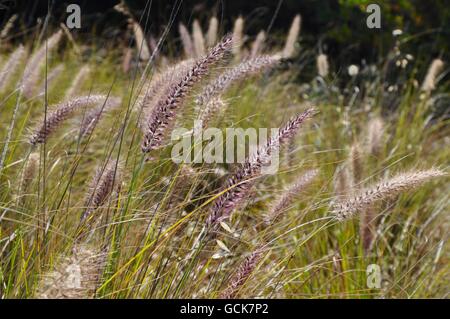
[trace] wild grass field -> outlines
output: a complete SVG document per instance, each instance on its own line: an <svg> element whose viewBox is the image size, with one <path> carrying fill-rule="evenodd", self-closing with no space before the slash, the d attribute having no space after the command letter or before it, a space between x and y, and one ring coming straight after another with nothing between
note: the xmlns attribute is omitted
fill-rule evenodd
<svg viewBox="0 0 450 319"><path fill-rule="evenodd" d="M2 47L0 69L0 298L447 298L450 277L448 233L450 220L448 170L450 151L448 107L443 110L439 100L449 95L449 62L430 55L423 64L403 50L401 37L384 59L374 64L334 65L333 58L315 49L301 46L301 17L293 17L292 28L281 38L271 39L269 34L245 35L245 18L238 18L229 34L218 30L219 21L213 17L206 26L196 20L190 25L178 25L180 38L149 38L125 8L119 8L128 19L134 39L128 48L113 50L80 43L67 29L51 30L40 28L32 41ZM270 139L243 163L174 163L171 158L170 132L177 127L193 128L194 120L201 118L204 125L225 132L226 128L279 128L280 138ZM280 166L274 175L261 174L262 161L277 149L280 154ZM172 41L183 49L164 55L159 49Z"/></svg>

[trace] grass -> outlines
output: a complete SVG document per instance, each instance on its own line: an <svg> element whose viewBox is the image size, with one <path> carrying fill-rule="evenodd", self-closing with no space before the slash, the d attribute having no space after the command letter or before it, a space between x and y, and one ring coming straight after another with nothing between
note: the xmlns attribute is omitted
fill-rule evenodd
<svg viewBox="0 0 450 319"><path fill-rule="evenodd" d="M95 51L83 62L69 44L48 63L48 70L62 62L65 70L56 81L49 84L45 96L29 99L21 97L15 87L21 73L17 71L9 86L2 92L0 141L5 141L14 107L19 102L19 112L0 177L0 294L1 298L70 297L124 298L217 298L227 289L241 263L259 247L263 246L261 257L234 292L235 297L309 298L446 298L449 281L448 210L449 190L447 177L437 178L419 188L374 205L376 230L371 249L364 249L360 235L360 218L339 222L331 215L330 204L335 200L401 172L436 167L447 172L450 155L448 119L433 115L432 102L435 94L425 95L414 84L415 74L397 91L389 94L382 66L377 69L374 81L362 69L356 79L340 73L297 82L299 69L290 65L314 65L314 61L287 60L263 75L240 80L221 97L228 105L225 111L218 113L209 125L223 130L227 127L281 127L289 118L314 105L318 113L282 151L280 169L277 174L258 178L250 197L221 225L219 234L212 240L193 245L203 227L213 202L220 196L224 183L237 164L174 164L170 158L170 147L159 148L147 162L140 146L142 134L138 126L139 116L134 105L142 85L141 78L151 78L158 69L152 64L146 74L142 65L124 74L120 69L120 55L116 52L104 55ZM79 69L87 63L92 71L77 93L81 95L99 93L122 98L121 106L106 113L88 138L80 138L79 123L87 110L81 108L76 117L63 125L45 143L33 147L27 142L28 130L45 112L47 99L49 105L60 102ZM85 198L96 169L104 169L110 160L117 161L115 180L119 189L92 212L87 223L80 225L80 218L86 209ZM263 219L273 203L296 178L310 169L318 169L318 176L293 199L276 222L267 226ZM191 92L185 105L177 115L177 125L191 128L196 115L194 106L195 94L228 65L214 67L212 74ZM361 178L341 187L342 172L350 172L350 149L357 140L361 146ZM369 123L375 116L383 119L379 150L376 154L368 150ZM39 154L38 168L25 187L21 187L29 156L33 151ZM372 263L381 268L381 288L368 288L366 269ZM443 91L449 85L444 82L439 84ZM44 278L59 278L49 284ZM361 93L354 94L357 85Z"/></svg>

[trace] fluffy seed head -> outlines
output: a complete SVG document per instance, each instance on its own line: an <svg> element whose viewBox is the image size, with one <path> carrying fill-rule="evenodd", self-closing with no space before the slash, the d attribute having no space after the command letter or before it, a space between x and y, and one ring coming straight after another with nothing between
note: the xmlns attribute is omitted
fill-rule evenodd
<svg viewBox="0 0 450 319"><path fill-rule="evenodd" d="M22 180L20 188L20 194L22 195L26 194L39 169L39 153L34 152L30 154L26 163L22 176Z"/></svg>
<svg viewBox="0 0 450 319"><path fill-rule="evenodd" d="M48 138L62 123L73 115L76 110L83 106L96 104L104 101L106 97L103 95L92 95L88 96L83 96L74 98L66 102L61 103L55 106L51 112L46 116L48 117L42 119L37 127L32 134L29 141L33 145L45 142Z"/></svg>
<svg viewBox="0 0 450 319"><path fill-rule="evenodd" d="M120 187L121 181L121 171L120 167L116 161L112 161L103 166L103 165L97 169L96 173L91 183L85 202L85 210L82 216L81 221L86 220L91 213L104 204L107 200L114 192L118 192Z"/></svg>
<svg viewBox="0 0 450 319"><path fill-rule="evenodd" d="M367 209L377 202L391 198L403 192L417 187L429 180L436 177L444 176L445 173L435 168L422 171L413 171L397 175L389 179L384 180L375 185L360 192L357 195L345 200L340 200L332 204L332 214L339 220L343 220L351 218L358 213Z"/></svg>
<svg viewBox="0 0 450 319"><path fill-rule="evenodd" d="M190 34L189 33L188 29L186 27L183 23L179 23L179 30L180 36L185 54L187 59L191 58L195 58L196 57L194 45Z"/></svg>
<svg viewBox="0 0 450 319"><path fill-rule="evenodd" d="M69 99L75 96L75 95L80 89L83 83L84 82L91 71L89 66L88 65L84 65L79 71L75 77L65 95L65 100Z"/></svg>
<svg viewBox="0 0 450 319"><path fill-rule="evenodd" d="M352 174L348 166L349 165L342 165L337 171L335 175L334 182L334 193L337 195L343 195L348 194L351 190L354 183Z"/></svg>
<svg viewBox="0 0 450 319"><path fill-rule="evenodd" d="M88 111L84 116L81 123L80 128L80 134L81 138L82 138L91 134L100 120L103 114L107 112L112 110L120 105L122 99L115 97L108 97L108 99L99 104L96 108Z"/></svg>
<svg viewBox="0 0 450 319"><path fill-rule="evenodd" d="M54 83L57 78L63 73L64 69L64 65L62 63L60 64L56 66L52 69L50 71L48 74L46 79L44 79L44 83L42 84L41 89L39 93L40 96L45 94L46 87L47 85L47 90L53 82Z"/></svg>
<svg viewBox="0 0 450 319"><path fill-rule="evenodd" d="M233 39L234 43L232 52L235 57L239 58L241 53L241 48L243 44L243 38L244 22L244 18L240 15L236 20L234 24L233 33Z"/></svg>
<svg viewBox="0 0 450 319"><path fill-rule="evenodd" d="M20 89L23 93L26 98L31 98L33 93L36 88L36 85L39 79L40 72L46 61L46 56L57 46L61 39L63 34L63 30L60 30L54 34L47 39L46 43L42 44L40 48L31 56L27 63L21 80Z"/></svg>
<svg viewBox="0 0 450 319"><path fill-rule="evenodd" d="M308 171L300 176L294 183L290 185L287 189L272 205L269 211L264 218L264 222L268 225L276 221L281 214L291 203L298 193L305 189L312 181L318 174L318 170L314 169Z"/></svg>
<svg viewBox="0 0 450 319"><path fill-rule="evenodd" d="M4 39L8 36L9 32L13 27L16 20L17 20L18 16L16 13L9 18L7 22L3 28L0 33L0 39Z"/></svg>
<svg viewBox="0 0 450 319"><path fill-rule="evenodd" d="M197 57L203 56L205 53L205 41L203 35L203 33L199 22L196 18L193 23L193 26L192 33L194 45L196 56Z"/></svg>
<svg viewBox="0 0 450 319"><path fill-rule="evenodd" d="M8 85L12 75L13 75L20 63L25 54L25 50L23 46L24 45L19 45L18 48L13 51L10 56L6 63L4 65L0 72L0 92L4 90L6 85Z"/></svg>
<svg viewBox="0 0 450 319"><path fill-rule="evenodd" d="M133 31L138 52L140 60L144 61L148 61L149 60L151 55L150 52L144 33L140 25L135 21L131 19L129 19L129 23Z"/></svg>
<svg viewBox="0 0 450 319"><path fill-rule="evenodd" d="M319 54L317 57L317 66L318 74L323 78L327 76L329 72L329 68L328 59L327 55L323 54Z"/></svg>
<svg viewBox="0 0 450 319"><path fill-rule="evenodd" d="M383 120L379 117L375 117L369 121L367 133L367 150L370 154L374 156L378 156L382 148L384 128L384 124Z"/></svg>
<svg viewBox="0 0 450 319"><path fill-rule="evenodd" d="M278 61L277 57L264 55L242 62L221 74L208 85L203 90L196 100L197 105L201 106L206 104L213 98L219 95L239 80L249 75L255 74L275 65Z"/></svg>
<svg viewBox="0 0 450 319"><path fill-rule="evenodd" d="M214 16L210 19L209 24L209 26L207 34L207 46L210 47L214 46L216 44L218 32L218 19Z"/></svg>
<svg viewBox="0 0 450 319"><path fill-rule="evenodd" d="M297 14L293 20L286 40L284 48L282 52L282 57L286 59L291 58L294 56L295 52L295 46L297 42L298 37L300 33L301 19L301 18L300 14Z"/></svg>
<svg viewBox="0 0 450 319"><path fill-rule="evenodd" d="M73 249L72 255L68 257L61 257L54 270L43 275L39 283L38 289L35 297L39 299L85 299L94 298L96 289L102 275L105 266L106 258L105 253L81 244L77 244Z"/></svg>
<svg viewBox="0 0 450 319"><path fill-rule="evenodd" d="M223 194L218 197L214 202L210 213L206 221L206 228L213 232L219 223L224 220L229 218L233 211L247 198L252 187L255 183L255 179L260 176L262 168L266 163L272 151L283 144L290 139L297 133L303 122L310 118L314 115L315 110L311 108L300 114L292 118L286 125L279 129L278 135L270 138L266 145L260 146L254 154L246 159L246 160L240 167L228 180L225 185Z"/></svg>
<svg viewBox="0 0 450 319"><path fill-rule="evenodd" d="M424 91L429 93L430 92L436 88L436 80L441 71L443 70L444 66L444 62L440 59L434 59L429 67L427 74L422 85L422 91Z"/></svg>
<svg viewBox="0 0 450 319"><path fill-rule="evenodd" d="M192 66L195 61L191 59L185 60L167 68L153 76L149 83L144 86L142 93L139 97L137 103L138 109L143 111L140 124L141 128L145 130L145 123L156 105L163 95L168 93L167 90L173 85L181 79Z"/></svg>
<svg viewBox="0 0 450 319"><path fill-rule="evenodd" d="M353 177L353 183L357 183L361 180L363 172L363 167L362 158L363 154L360 146L358 142L354 142L350 150L349 161L350 166L351 164L351 169Z"/></svg>
<svg viewBox="0 0 450 319"><path fill-rule="evenodd" d="M199 115L199 119L202 123L204 129L208 126L208 123L213 117L215 115L219 112L223 112L227 107L228 103L221 98L220 97L216 97L209 100L209 101Z"/></svg>
<svg viewBox="0 0 450 319"><path fill-rule="evenodd" d="M258 34L255 40L252 45L251 52L251 58L255 58L262 52L264 44L266 37L265 33L262 29Z"/></svg>
<svg viewBox="0 0 450 319"><path fill-rule="evenodd" d="M231 51L232 43L232 37L226 36L222 41L209 51L207 55L197 60L194 64L183 77L169 88L167 93L161 98L149 117L146 124L144 137L141 146L143 152L147 153L161 145L167 129L173 121L177 110L183 104L184 100L194 85L200 81L209 71L212 66L223 59L227 52Z"/></svg>
<svg viewBox="0 0 450 319"><path fill-rule="evenodd" d="M261 260L264 255L263 247L259 246L247 257L246 257L230 280L227 288L220 294L219 299L232 299L236 297L240 289L245 283Z"/></svg>

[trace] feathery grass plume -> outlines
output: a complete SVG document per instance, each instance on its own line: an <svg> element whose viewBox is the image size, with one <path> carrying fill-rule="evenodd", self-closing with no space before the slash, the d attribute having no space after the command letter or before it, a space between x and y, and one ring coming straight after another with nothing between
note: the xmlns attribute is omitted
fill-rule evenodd
<svg viewBox="0 0 450 319"><path fill-rule="evenodd" d="M351 190L354 183L353 181L353 177L348 167L348 165L344 165L347 163L344 163L336 172L334 179L334 191L335 195L344 195L349 194Z"/></svg>
<svg viewBox="0 0 450 319"><path fill-rule="evenodd" d="M13 27L16 20L17 20L18 16L16 13L9 18L7 22L3 28L0 33L0 39L2 40L4 39L8 36L9 32Z"/></svg>
<svg viewBox="0 0 450 319"><path fill-rule="evenodd" d="M285 59L291 58L294 56L296 49L295 51L295 46L297 42L298 37L300 33L301 23L301 18L300 14L297 14L294 18L291 25L285 44L284 48L282 52L282 57Z"/></svg>
<svg viewBox="0 0 450 319"><path fill-rule="evenodd" d="M60 25L61 28L68 40L72 45L72 47L76 53L76 54L81 55L82 53L71 32L65 23L61 22Z"/></svg>
<svg viewBox="0 0 450 319"><path fill-rule="evenodd" d="M27 161L22 175L22 179L20 187L20 195L22 195L26 194L33 180L34 179L39 168L39 153L34 152L30 154Z"/></svg>
<svg viewBox="0 0 450 319"><path fill-rule="evenodd" d="M113 7L114 9L115 10L121 13L130 18L132 18L132 15L127 6L124 2L125 1L121 0L121 2Z"/></svg>
<svg viewBox="0 0 450 319"><path fill-rule="evenodd" d="M25 50L23 46L24 45L19 45L19 47L14 50L9 57L7 61L4 65L0 72L0 92L2 92L8 84L12 76L19 65L21 61L25 54Z"/></svg>
<svg viewBox="0 0 450 319"><path fill-rule="evenodd" d="M218 19L214 16L210 18L206 39L206 43L208 47L211 47L215 45L217 40L218 30Z"/></svg>
<svg viewBox="0 0 450 319"><path fill-rule="evenodd" d="M46 62L46 55L48 56L54 48L56 48L62 38L63 32L61 29L47 39L46 43L42 44L38 50L30 57L26 65L21 81L20 88L26 98L31 98L36 88L36 85L39 80L40 72Z"/></svg>
<svg viewBox="0 0 450 319"><path fill-rule="evenodd" d="M376 223L377 211L375 206L366 208L361 216L360 223L360 237L362 241L363 248L365 252L369 252L372 246L373 240L376 233Z"/></svg>
<svg viewBox="0 0 450 319"><path fill-rule="evenodd" d="M46 79L44 79L44 82L41 86L41 87L40 91L38 95L43 95L45 94L46 86L48 91L51 84L61 75L64 70L64 65L61 63L52 69L48 74ZM46 80L47 83L45 83Z"/></svg>
<svg viewBox="0 0 450 319"><path fill-rule="evenodd" d="M84 64L77 74L72 82L65 95L66 100L75 96L75 95L80 89L82 85L85 81L90 72L91 71L89 66Z"/></svg>
<svg viewBox="0 0 450 319"><path fill-rule="evenodd" d="M149 47L152 53L152 55L154 51L158 49L158 44L156 39L155 38L151 33L148 38L149 38L148 45L149 43Z"/></svg>
<svg viewBox="0 0 450 319"><path fill-rule="evenodd" d="M55 106L53 111L49 113L44 122L44 117L41 121L41 124L35 129L30 138L29 142L33 145L45 142L48 138L62 123L73 115L76 110L83 106L97 104L106 99L106 96L102 95L92 95L88 96L84 96L76 97L66 102L61 103Z"/></svg>
<svg viewBox="0 0 450 319"><path fill-rule="evenodd" d="M255 40L252 45L251 52L250 56L252 59L257 57L262 51L263 49L264 43L266 36L264 31L262 29L258 34Z"/></svg>
<svg viewBox="0 0 450 319"><path fill-rule="evenodd" d="M239 60L241 55L241 50L243 43L244 18L240 15L235 21L233 31L233 42L234 40L232 51L233 55Z"/></svg>
<svg viewBox="0 0 450 319"><path fill-rule="evenodd" d="M290 185L284 193L273 203L268 213L264 217L264 222L268 225L274 223L286 208L291 204L294 199L304 188L308 186L317 175L319 171L316 169L312 169L301 175L294 183Z"/></svg>
<svg viewBox="0 0 450 319"><path fill-rule="evenodd" d="M179 25L179 32L183 47L186 58L190 59L191 58L196 58L196 55L194 45L190 34L188 30L184 24L180 22Z"/></svg>
<svg viewBox="0 0 450 319"><path fill-rule="evenodd" d="M362 158L363 154L360 146L358 142L354 142L352 146L351 145L349 160L353 177L353 183L355 184L361 181L362 176L363 172L363 167Z"/></svg>
<svg viewBox="0 0 450 319"><path fill-rule="evenodd" d="M323 54L319 54L317 57L317 61L316 61L318 73L321 77L325 78L329 73L329 66L328 59L327 55Z"/></svg>
<svg viewBox="0 0 450 319"><path fill-rule="evenodd" d="M276 64L279 60L277 56L272 56L264 55L255 58L247 60L225 71L204 88L196 99L196 105L201 106L207 104L211 99L221 94L237 81L251 74L255 74Z"/></svg>
<svg viewBox="0 0 450 319"><path fill-rule="evenodd" d="M207 127L209 122L212 118L214 116L219 112L224 112L228 105L229 104L222 99L223 98L217 97L213 97L213 98L209 100L204 109L200 112L199 116L199 120L202 122L203 128Z"/></svg>
<svg viewBox="0 0 450 319"><path fill-rule="evenodd" d="M166 68L153 76L149 83L146 84L136 103L138 110L142 110L142 114L140 118L140 128L145 131L145 124L157 104L164 94L168 94L167 90L174 84L180 80L192 66L194 62L193 58L192 59L183 60L172 66Z"/></svg>
<svg viewBox="0 0 450 319"><path fill-rule="evenodd" d="M113 193L118 193L120 189L121 181L121 169L119 164L115 161L111 161L104 165L98 167L94 176L91 182L85 201L85 209L81 217L81 222L85 221L95 210L102 206Z"/></svg>
<svg viewBox="0 0 450 319"><path fill-rule="evenodd" d="M122 69L124 73L128 73L131 68L131 64L133 59L133 50L130 48L125 48L124 51L122 63Z"/></svg>
<svg viewBox="0 0 450 319"><path fill-rule="evenodd" d="M142 143L142 152L147 153L161 144L166 132L166 128L170 125L176 115L176 111L183 103L185 98L193 86L201 80L209 71L212 66L223 59L227 52L231 50L233 41L231 36L225 36L223 40L210 50L207 55L197 60L194 64L183 77L169 88L167 94L161 98L148 118L146 125L146 131Z"/></svg>
<svg viewBox="0 0 450 319"><path fill-rule="evenodd" d="M416 188L430 179L446 175L445 173L437 169L433 168L432 169L420 171L412 171L400 174L380 182L371 187L361 191L350 199L340 200L332 204L331 212L339 220L349 219L355 216L357 213L369 208L375 203L384 200L392 198L402 192Z"/></svg>
<svg viewBox="0 0 450 319"><path fill-rule="evenodd" d="M203 35L203 33L199 22L196 18L193 23L192 30L192 35L194 46L195 51L197 57L203 56L205 53L205 41Z"/></svg>
<svg viewBox="0 0 450 319"><path fill-rule="evenodd" d="M135 40L137 47L139 58L142 61L147 61L149 60L151 56L149 48L143 31L141 27L138 22L137 22L133 19L129 19L129 24L133 31Z"/></svg>
<svg viewBox="0 0 450 319"><path fill-rule="evenodd" d="M234 210L247 198L252 187L256 183L255 179L260 176L264 164L266 164L269 157L273 150L280 146L293 137L298 131L304 121L312 117L315 111L312 107L304 112L294 117L278 130L278 136L271 137L267 144L259 147L255 153L244 162L236 172L229 178L224 187L224 191L213 203L211 211L206 221L206 229L213 231L221 221L228 219Z"/></svg>
<svg viewBox="0 0 450 319"><path fill-rule="evenodd" d="M435 89L436 87L436 80L440 72L443 70L444 66L444 62L440 59L434 59L429 67L425 78L422 85L421 90L426 92L428 93Z"/></svg>
<svg viewBox="0 0 450 319"><path fill-rule="evenodd" d="M57 263L54 270L43 275L39 283L35 297L38 299L87 299L94 298L97 287L99 283L106 264L106 254L103 252L83 244L76 244L74 248L71 256L60 257L61 260Z"/></svg>
<svg viewBox="0 0 450 319"><path fill-rule="evenodd" d="M384 124L383 120L379 117L375 117L368 122L367 138L367 152L374 156L379 156L382 148L383 136L384 128Z"/></svg>
<svg viewBox="0 0 450 319"><path fill-rule="evenodd" d="M104 113L109 111L119 106L121 102L121 98L115 97L108 97L107 102L102 102L95 108L86 113L82 120L80 127L80 137L82 138L91 134L95 128L101 117Z"/></svg>
<svg viewBox="0 0 450 319"><path fill-rule="evenodd" d="M238 295L239 291L244 284L251 275L253 271L261 260L264 255L263 246L259 246L248 256L244 260L237 269L233 276L229 279L229 284L225 290L220 294L219 299L234 299Z"/></svg>

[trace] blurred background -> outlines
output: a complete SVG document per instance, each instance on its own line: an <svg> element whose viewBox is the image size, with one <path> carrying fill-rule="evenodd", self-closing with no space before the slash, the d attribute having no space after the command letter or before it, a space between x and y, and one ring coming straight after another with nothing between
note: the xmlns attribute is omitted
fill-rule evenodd
<svg viewBox="0 0 450 319"><path fill-rule="evenodd" d="M450 43L450 1L446 0L425 1L417 0L378 1L382 11L381 29L368 29L366 25L366 8L368 4L377 2L372 0L256 0L249 1L235 0L218 1L193 0L125 0L126 4L146 31L156 37L161 34L172 18L173 23L169 37L178 37L177 26L180 21L188 25L195 19L199 19L206 29L210 16L215 15L220 19L222 31L232 30L233 21L241 14L246 20L245 33L249 36L254 36L261 30L269 31L273 39L286 33L295 14L300 13L302 18L301 44L308 47L320 46L320 50L334 57L335 62L344 59L348 62L359 62L362 57L370 62L384 56L392 47L395 40L392 36L392 30L399 29L403 31L403 47L410 46L417 57L421 55L446 57ZM13 14L19 15L13 26L16 31L9 34L17 41L34 36L34 31L44 20L49 9L50 13L49 26L57 27L67 17L66 8L69 3L79 4L82 12L82 28L76 31L76 36L88 41L96 35L96 42L101 46L115 46L119 44L127 44L127 26L126 17L113 8L120 0L103 0L99 1L87 0L2 0L0 14L3 26Z"/></svg>

